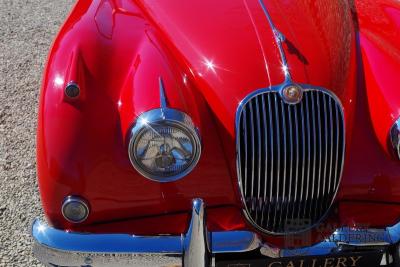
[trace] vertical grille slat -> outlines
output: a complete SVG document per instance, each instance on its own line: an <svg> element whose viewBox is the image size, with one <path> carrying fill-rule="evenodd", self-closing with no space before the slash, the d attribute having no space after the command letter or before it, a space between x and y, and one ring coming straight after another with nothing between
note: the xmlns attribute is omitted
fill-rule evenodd
<svg viewBox="0 0 400 267"><path fill-rule="evenodd" d="M305 230L319 222L329 210L338 188L342 172L345 142L344 123L342 108L339 101L329 92L318 89L306 89L303 93L303 100L297 104L288 104L283 101L278 91L267 91L248 98L238 112L238 153L237 157L238 165L238 174L247 217L257 228L268 233L283 234Z"/></svg>
<svg viewBox="0 0 400 267"><path fill-rule="evenodd" d="M282 123L283 149L283 153L282 158L283 162L282 171L282 177L287 177L286 172L287 174L287 136L286 131L287 133L286 121L285 106L286 106L283 101L280 101ZM282 179L282 193L280 197L280 201L281 205L279 216L279 225L282 225L283 221L282 221L284 214L286 206L286 179Z"/></svg>
<svg viewBox="0 0 400 267"><path fill-rule="evenodd" d="M248 166L248 153L247 136L247 128L246 130L247 123L246 116L247 118L246 110L243 110L243 127L244 139L245 159L244 178L244 191L246 192L247 188L247 184L248 178L247 180Z"/></svg>
<svg viewBox="0 0 400 267"><path fill-rule="evenodd" d="M314 95L312 91L311 94L311 101L312 127L312 131L313 141L312 145L313 147L312 174L312 181L311 200L315 199L314 198L315 189L316 181L316 176L317 150L317 146L316 125L316 114L314 105L315 105ZM313 219L312 210L314 210L315 203L316 202L312 201L310 202L310 206L308 209L308 213L311 220Z"/></svg>
<svg viewBox="0 0 400 267"><path fill-rule="evenodd" d="M323 165L324 163L323 170L323 177L325 177L325 179L323 179L323 183L322 192L324 195L328 193L326 189L326 182L328 176L327 168L328 160L328 140L329 136L328 125L328 118L327 105L326 96L322 96L323 100L323 104L324 126L324 160ZM323 199L320 203L320 207L322 211L323 207L326 203L324 203L325 199Z"/></svg>
<svg viewBox="0 0 400 267"><path fill-rule="evenodd" d="M295 107L294 110L295 131L296 156L295 158L296 160L296 167L295 184L294 201L293 199L294 204L292 208L292 213L291 220L293 220L294 219L295 211L298 210L297 199L299 188L299 182L298 184L300 170L298 169L301 167L299 163L300 161L300 153L299 136L300 134L299 129L299 125L297 111L297 107ZM300 201L301 203L301 199L300 197ZM301 193L300 196L301 198Z"/></svg>
<svg viewBox="0 0 400 267"><path fill-rule="evenodd" d="M287 221L289 213L290 213L290 209L293 209L293 206L290 205L292 197L292 193L293 167L293 161L294 161L293 157L294 153L293 148L293 136L292 127L293 125L291 112L291 108L289 105L287 108L288 112L288 116L289 140L289 152L290 150L289 157L289 176L288 191L287 207L285 215L285 222ZM295 183L294 187L296 188L297 186Z"/></svg>
<svg viewBox="0 0 400 267"><path fill-rule="evenodd" d="M296 218L300 218L300 214L304 203L305 199L304 193L305 181L306 180L305 176L307 175L306 162L306 133L305 128L306 126L304 114L304 105L305 107L304 100L300 105L301 118L302 132L302 176L301 183L299 186L301 191L299 200L300 199L298 207L298 217Z"/></svg>
<svg viewBox="0 0 400 267"><path fill-rule="evenodd" d="M268 99L268 103L269 123L269 129L271 129L269 134L270 136L270 141L271 143L269 151L270 159L271 163L270 176L269 174L270 186L269 198L268 207L268 212L267 217L268 215L267 223L267 227L269 227L270 221L270 214L272 205L273 195L273 190L274 165L275 163L273 151L274 151L274 137L272 129L273 129L273 118L272 109L271 98L271 94L267 94Z"/></svg>
<svg viewBox="0 0 400 267"><path fill-rule="evenodd" d="M331 190L331 186L333 167L333 148L334 137L333 130L331 130L330 135L330 164L329 173L328 188L328 192L332 191ZM330 121L330 129L333 129L333 111L332 102L330 98L329 101L329 117L331 118Z"/></svg>
<svg viewBox="0 0 400 267"><path fill-rule="evenodd" d="M281 134L279 122L280 121L279 114L278 99L277 95L274 95L275 120L276 137L277 141L276 144L276 150L277 154L276 156L274 155L275 158L277 158L276 173L277 180L276 183L276 188L274 188L276 191L276 197L271 204L274 208L273 225L274 228L276 224L276 222L277 212L281 203L280 203L279 199L280 193L280 178L281 150L280 136Z"/></svg>
<svg viewBox="0 0 400 267"><path fill-rule="evenodd" d="M314 210L313 215L316 216L320 211L318 210L320 205L320 195L322 180L321 182L322 170L322 153L323 155L322 148L323 148L322 141L322 131L321 112L322 110L320 100L320 95L316 95L316 110L318 110L317 115L318 119L317 120L318 143L317 147L319 148L318 151L318 173L317 171L318 182L316 186L317 187L316 198L318 200L315 204L316 206Z"/></svg>
<svg viewBox="0 0 400 267"><path fill-rule="evenodd" d="M250 102L250 124L251 132L250 130L251 142L251 156L252 154L251 161L251 176L250 193L253 197L254 195L254 183L255 159L255 140L254 129L253 108L253 104L254 103ZM254 211L255 207L255 203L254 198L251 202L252 208Z"/></svg>
<svg viewBox="0 0 400 267"><path fill-rule="evenodd" d="M257 206L258 208L256 214L256 220L258 217L258 213L263 211L262 210L262 203L260 206L261 200L260 202L261 184L261 168L262 164L261 164L263 153L262 154L261 143L261 134L260 117L259 100L257 96L255 99L256 110L257 130L257 136L258 142L257 147L259 154L257 158L258 158L258 164L257 183Z"/></svg>
<svg viewBox="0 0 400 267"><path fill-rule="evenodd" d="M335 177L337 174L339 159L339 138L337 135L336 142L336 153L335 170ZM337 125L336 126L336 131L339 131L339 127L340 127L337 121L338 121L338 113L337 109L335 109L335 113ZM335 187L335 183L333 180L333 187Z"/></svg>
<svg viewBox="0 0 400 267"><path fill-rule="evenodd" d="M262 108L262 112L263 124L262 122L264 133L264 143L263 141L265 154L264 159L264 185L262 209L261 218L261 224L265 223L264 222L264 216L266 208L267 198L268 182L266 178L268 174L268 163L269 165L268 158L268 146L269 138L267 128L267 113L265 101L265 95L261 96ZM261 175L259 179L262 179Z"/></svg>
<svg viewBox="0 0 400 267"><path fill-rule="evenodd" d="M305 202L303 206L303 217L307 218L308 217L307 213L307 209L309 196L311 177L311 131L310 118L309 97L305 95L306 113L305 111L306 116L307 130L307 144L306 148L307 152L307 171L306 178L307 182L305 184Z"/></svg>

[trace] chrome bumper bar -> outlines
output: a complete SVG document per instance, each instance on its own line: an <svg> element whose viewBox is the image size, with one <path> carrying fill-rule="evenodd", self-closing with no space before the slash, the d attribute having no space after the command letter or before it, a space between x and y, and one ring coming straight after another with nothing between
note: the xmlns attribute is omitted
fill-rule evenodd
<svg viewBox="0 0 400 267"><path fill-rule="evenodd" d="M221 253L239 253L260 249L261 253L270 257L309 256L324 255L337 253L350 247L379 247L397 244L400 240L400 223L386 229L353 229L347 228L339 229L331 236L324 241L311 247L290 250L272 248L262 243L255 233L245 231L207 232L204 205L202 200L196 198L193 202L192 216L188 232L179 236L135 236L124 234L84 234L67 232L55 229L37 220L32 224L32 234L34 241L33 251L36 257L47 266L91 267L134 266L162 266L207 267L212 265L213 255Z"/></svg>

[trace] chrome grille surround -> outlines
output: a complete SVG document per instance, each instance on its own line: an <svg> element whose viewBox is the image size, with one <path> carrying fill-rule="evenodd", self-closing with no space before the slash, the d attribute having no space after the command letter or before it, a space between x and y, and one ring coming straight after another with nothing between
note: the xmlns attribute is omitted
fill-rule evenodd
<svg viewBox="0 0 400 267"><path fill-rule="evenodd" d="M250 94L241 101L236 114L236 136L237 168L238 181L246 218L254 227L263 233L277 235L299 233L310 229L319 223L328 213L337 193L342 175L345 151L345 126L343 108L339 99L331 92L323 88L306 85L300 85L303 89L303 100L297 104L285 103L281 97L281 90L289 85L285 84L258 90Z"/></svg>

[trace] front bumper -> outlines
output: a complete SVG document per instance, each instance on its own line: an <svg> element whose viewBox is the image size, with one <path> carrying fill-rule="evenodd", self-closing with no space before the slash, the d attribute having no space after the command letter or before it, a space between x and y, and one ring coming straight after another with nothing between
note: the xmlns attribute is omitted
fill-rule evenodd
<svg viewBox="0 0 400 267"><path fill-rule="evenodd" d="M258 249L265 255L277 258L282 257L329 255L353 248L358 250L367 247L386 247L397 244L400 240L400 223L385 229L358 229L342 228L337 230L328 238L320 243L310 247L298 249L275 249L263 244L255 233L246 231L207 232L204 205L202 200L196 198L193 202L192 216L188 232L179 236L136 236L121 234L89 234L73 233L55 229L37 220L32 224L32 235L34 239L33 251L36 257L47 266L91 267L104 266L168 266L203 267L213 265L213 256L222 253L236 253L252 251ZM395 260L395 256L384 255L381 265L387 265Z"/></svg>

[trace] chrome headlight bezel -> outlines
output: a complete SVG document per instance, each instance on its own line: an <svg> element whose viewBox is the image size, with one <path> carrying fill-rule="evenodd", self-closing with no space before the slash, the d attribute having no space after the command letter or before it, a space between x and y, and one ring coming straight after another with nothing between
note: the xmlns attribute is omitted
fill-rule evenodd
<svg viewBox="0 0 400 267"><path fill-rule="evenodd" d="M186 113L170 108L162 108L158 109L154 109L143 113L136 119L135 125L131 128L128 152L130 161L133 167L143 176L153 181L160 182L170 182L178 180L189 174L195 167L200 159L201 151L201 141L199 132L193 123L191 119ZM179 173L169 176L162 176L150 172L143 168L135 152L136 151L135 147L139 137L153 125L163 125L176 128L184 132L189 136L193 143L193 153L191 161L186 168Z"/></svg>
<svg viewBox="0 0 400 267"><path fill-rule="evenodd" d="M390 139L393 150L398 159L400 160L400 118L396 120L390 131Z"/></svg>

